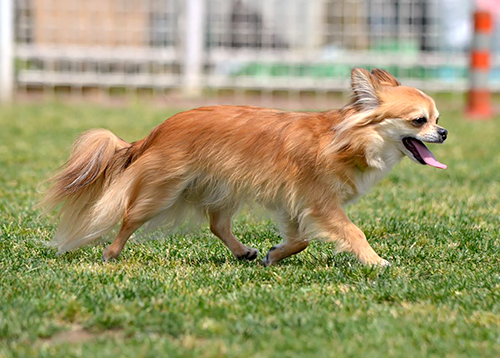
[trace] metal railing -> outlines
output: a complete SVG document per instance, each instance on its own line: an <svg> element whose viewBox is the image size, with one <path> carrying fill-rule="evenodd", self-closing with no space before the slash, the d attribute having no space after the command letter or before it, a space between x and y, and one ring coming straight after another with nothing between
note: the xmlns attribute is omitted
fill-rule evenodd
<svg viewBox="0 0 500 358"><path fill-rule="evenodd" d="M186 95L195 96L207 89L257 90L262 91L339 91L347 89L349 70L352 66L383 67L396 75L404 83L432 91L465 91L468 86L468 51L471 44L473 0L413 0L119 0L1 0L0 11L0 36L2 44L0 56L1 91L6 97L14 89L40 88L49 91L59 86L70 87L179 89ZM490 88L500 91L500 32L497 27L494 37L493 69L490 80ZM9 22L9 13L14 20Z"/></svg>

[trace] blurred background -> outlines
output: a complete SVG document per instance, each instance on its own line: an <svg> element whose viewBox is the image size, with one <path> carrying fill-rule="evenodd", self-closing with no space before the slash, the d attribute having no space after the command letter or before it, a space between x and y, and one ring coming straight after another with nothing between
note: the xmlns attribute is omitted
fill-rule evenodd
<svg viewBox="0 0 500 358"><path fill-rule="evenodd" d="M3 70L4 98L19 99L53 95L102 100L125 100L139 96L181 106L198 103L236 103L272 105L286 107L327 108L337 106L338 95L348 89L350 68L357 66L369 68L380 67L387 69L405 84L433 93L441 93L450 104L462 104L465 92L469 89L469 59L474 30L473 13L477 8L489 10L496 20L500 12L500 1L492 0L180 0L2 0L0 13L13 11L12 34L2 27L12 39L11 47L2 45L3 59L14 58L12 67ZM491 38L491 70L488 77L489 91L500 92L500 26L495 26Z"/></svg>

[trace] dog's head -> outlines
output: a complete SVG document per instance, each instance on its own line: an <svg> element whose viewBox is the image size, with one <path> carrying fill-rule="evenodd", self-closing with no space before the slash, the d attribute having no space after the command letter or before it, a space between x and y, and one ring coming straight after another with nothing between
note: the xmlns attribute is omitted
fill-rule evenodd
<svg viewBox="0 0 500 358"><path fill-rule="evenodd" d="M351 105L359 114L366 113L365 124L374 125L375 130L383 137L384 141L390 141L405 155L414 161L423 164L427 164L439 168L445 169L446 165L439 163L424 143L443 143L446 139L448 134L447 130L438 125L439 113L432 98L415 88L402 86L399 81L385 70L375 69L370 72L364 69L354 68L351 73L351 85L354 95Z"/></svg>

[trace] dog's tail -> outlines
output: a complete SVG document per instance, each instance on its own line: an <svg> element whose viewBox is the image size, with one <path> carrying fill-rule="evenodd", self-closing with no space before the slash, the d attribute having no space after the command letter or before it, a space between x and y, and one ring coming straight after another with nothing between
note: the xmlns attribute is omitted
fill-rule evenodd
<svg viewBox="0 0 500 358"><path fill-rule="evenodd" d="M50 245L57 247L60 252L66 252L80 247L89 244L108 232L120 221L124 214L132 181L126 178L126 169L135 154L134 146L122 140L108 130L98 129L82 133L73 146L70 158L64 166L62 171L49 180L53 184L40 204L51 210L60 206L60 224Z"/></svg>

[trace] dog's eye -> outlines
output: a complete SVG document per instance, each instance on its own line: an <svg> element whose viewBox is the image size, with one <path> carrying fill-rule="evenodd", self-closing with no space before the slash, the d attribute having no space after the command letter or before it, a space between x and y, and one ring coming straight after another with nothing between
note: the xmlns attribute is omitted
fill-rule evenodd
<svg viewBox="0 0 500 358"><path fill-rule="evenodd" d="M414 124L419 126L422 125L427 122L427 119L425 117L422 117L418 118L414 120L413 121Z"/></svg>
<svg viewBox="0 0 500 358"><path fill-rule="evenodd" d="M436 120L436 124L438 124L439 120L439 116Z"/></svg>

